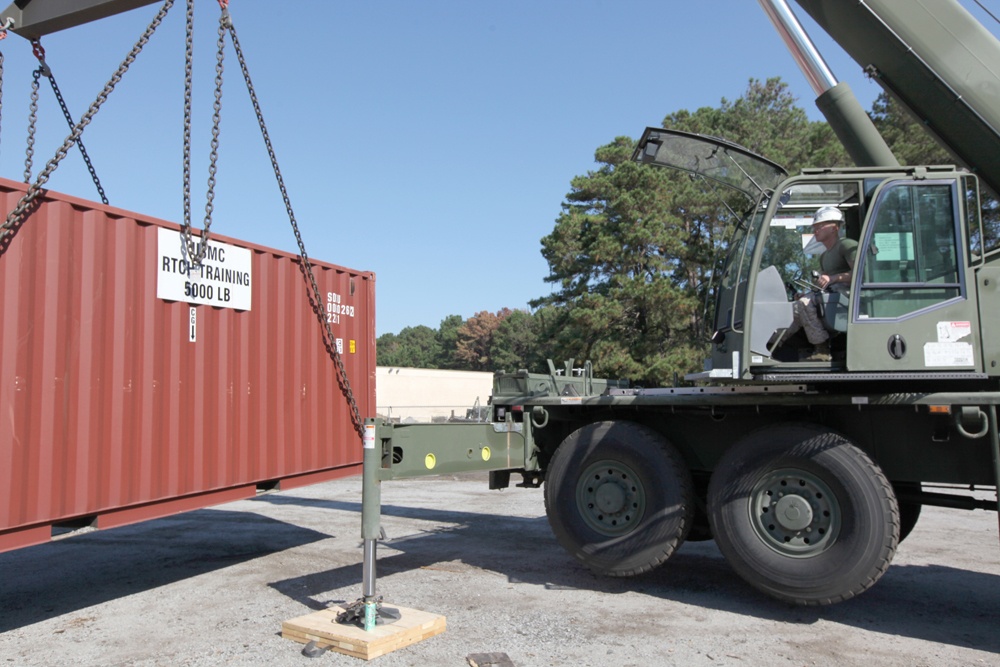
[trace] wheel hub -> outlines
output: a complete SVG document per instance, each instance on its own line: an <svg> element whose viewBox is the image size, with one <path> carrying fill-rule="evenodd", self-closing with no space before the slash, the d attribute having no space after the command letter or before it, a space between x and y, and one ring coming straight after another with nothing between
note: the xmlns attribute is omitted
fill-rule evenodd
<svg viewBox="0 0 1000 667"><path fill-rule="evenodd" d="M825 551L835 542L840 529L841 511L837 499L827 484L815 474L800 469L779 469L771 472L758 482L751 493L749 509L754 530L765 544L781 554L798 557L809 557Z"/></svg>
<svg viewBox="0 0 1000 667"><path fill-rule="evenodd" d="M613 536L625 534L634 529L641 519L645 510L646 498L645 491L637 475L631 468L620 462L607 460L595 463L588 467L580 477L577 486L577 504L582 517L587 525L602 535Z"/></svg>
<svg viewBox="0 0 1000 667"><path fill-rule="evenodd" d="M602 512L612 514L619 513L625 508L626 492L622 487L615 483L603 483L597 489L595 494L595 501L598 509Z"/></svg>
<svg viewBox="0 0 1000 667"><path fill-rule="evenodd" d="M791 531L799 531L809 527L813 520L813 513L812 508L807 500L797 495L788 495L779 499L775 506L774 514L780 525L785 529Z"/></svg>

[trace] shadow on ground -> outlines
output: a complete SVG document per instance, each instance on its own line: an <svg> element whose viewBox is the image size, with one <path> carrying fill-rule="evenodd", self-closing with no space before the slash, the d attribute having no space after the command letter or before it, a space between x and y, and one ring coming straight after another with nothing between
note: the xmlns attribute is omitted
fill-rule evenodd
<svg viewBox="0 0 1000 667"><path fill-rule="evenodd" d="M383 505L383 517L450 524L379 544L378 577L419 569L462 572L449 563L496 572L511 582L540 586L549 589L576 589L611 595L633 592L648 596L650 606L666 600L757 618L797 624L811 624L821 620L875 632L1000 653L1000 636L994 632L1000 617L1000 576L936 565L893 565L877 585L858 598L826 608L799 607L777 602L752 589L731 570L713 542L687 542L664 567L640 577L621 579L595 576L572 559L556 542L544 517L525 518L490 514ZM327 592L356 585L360 596L360 567L352 564L270 583L272 587L311 609L323 609L329 604ZM258 498L258 502L287 503L360 513L360 503L297 498L283 495ZM961 627L960 635L947 629ZM940 623L945 615L950 623Z"/></svg>
<svg viewBox="0 0 1000 667"><path fill-rule="evenodd" d="M398 537L380 545L378 571L380 579L422 569L459 577L473 568L495 573L510 582L554 590L583 590L599 595L640 594L637 608L669 601L767 620L808 625L822 620L875 632L1000 653L1000 637L994 631L1000 618L997 575L937 565L894 565L874 588L856 599L828 608L804 608L778 603L753 590L730 570L713 542L686 543L664 568L643 576L625 579L598 577L587 571L558 546L545 518L384 505L385 524L397 530ZM0 633L279 552L330 538L327 534L257 514L212 508L0 554ZM354 563L270 582L271 587L308 608L319 609L329 605L330 591L355 588L360 596L360 548ZM250 502L311 508L348 514L337 518L340 528L346 519L352 530L337 536L354 548L358 543L361 503L277 495L262 496Z"/></svg>
<svg viewBox="0 0 1000 667"><path fill-rule="evenodd" d="M134 525L96 532L0 554L0 633L102 603L142 592L290 548L328 538L325 534L251 513L212 509L195 511Z"/></svg>

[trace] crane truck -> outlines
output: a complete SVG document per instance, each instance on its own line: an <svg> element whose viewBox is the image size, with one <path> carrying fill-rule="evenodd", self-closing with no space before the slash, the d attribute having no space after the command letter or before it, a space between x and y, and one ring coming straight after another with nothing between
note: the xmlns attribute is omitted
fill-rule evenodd
<svg viewBox="0 0 1000 667"><path fill-rule="evenodd" d="M489 420L481 424L400 424L372 418L366 423L362 526L366 615L373 604L381 482L427 475L489 470L490 488L544 486L545 511L556 538L581 565L610 577L640 574L667 562L685 540L713 539L732 568L752 586L781 601L819 606L851 599L878 582L924 506L997 510L995 495L1000 474L997 410L1000 396L1000 298L1000 236L980 211L984 188L1000 192L1000 43L956 2L941 0L796 0L807 13L950 151L958 165L900 166L874 131L855 124L849 111L830 122L859 166L807 169L791 177L777 164L724 140L654 128L644 130L633 157L644 164L687 171L746 196L748 205L733 234L716 288L714 331L705 371L688 377L691 386L632 388L621 382L595 378L589 364L541 373L500 372L495 375ZM812 217L823 207L835 207L845 220L842 232L859 243L849 291L817 291L824 326L831 334L831 360L802 359L791 336L794 294L808 284L817 259L806 254ZM843 109L841 84L826 85L822 62L800 47L792 52L823 91L818 104ZM795 21L778 31L809 43ZM770 15L782 14L787 5L760 0Z"/></svg>
<svg viewBox="0 0 1000 667"><path fill-rule="evenodd" d="M636 575L665 564L685 540L713 539L736 572L754 587L778 599L811 606L849 600L876 584L925 506L997 510L997 501L974 491L996 492L1000 471L997 405L1000 401L1000 339L989 334L1000 325L1000 232L981 212L981 191L1000 192L1000 43L954 0L796 0L799 5L952 154L957 165L899 166L845 85L835 82L782 0L760 0L819 94L817 102L858 167L808 170L790 177L778 164L724 140L647 127L639 140L633 159L654 166L686 171L745 196L748 204L731 240L715 293L714 331L705 371L688 377L693 386L642 388L595 377L588 362L578 371L570 360L563 371L496 373L487 423L397 424L370 418L364 428L363 542L365 627L371 627L376 612L375 565L382 481L448 473L488 470L491 488L506 488L516 474L522 487L543 487L546 513L557 540L585 567L610 576ZM825 206L837 208L858 248L849 291L816 293L832 343L831 360L800 360L792 329L794 292L807 282L817 260L805 252L813 215ZM28 39L155 2L151 0L17 1L0 13L0 23Z"/></svg>

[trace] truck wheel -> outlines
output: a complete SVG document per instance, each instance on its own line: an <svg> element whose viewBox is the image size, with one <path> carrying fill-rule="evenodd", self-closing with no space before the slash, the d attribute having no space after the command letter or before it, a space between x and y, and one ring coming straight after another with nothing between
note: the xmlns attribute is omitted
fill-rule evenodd
<svg viewBox="0 0 1000 667"><path fill-rule="evenodd" d="M902 543L905 538L910 534L917 523L923 506L919 503L900 499L903 494L907 492L919 494L922 490L920 482L907 484L902 483L892 485L898 502L900 517L900 528L899 543Z"/></svg>
<svg viewBox="0 0 1000 667"><path fill-rule="evenodd" d="M883 473L864 452L841 436L808 424L773 427L752 434L725 453L709 485L709 512L716 543L732 567L747 582L776 599L806 605L830 604L851 598L872 586L886 570L898 545L899 513L893 490Z"/></svg>
<svg viewBox="0 0 1000 667"><path fill-rule="evenodd" d="M558 447L547 469L544 494L547 516L555 536L562 546L590 569L600 574L615 576L631 576L650 570L666 561L684 540L692 522L694 504L691 478L686 466L677 452L662 436L647 427L628 421L609 421L587 425L570 434Z"/></svg>

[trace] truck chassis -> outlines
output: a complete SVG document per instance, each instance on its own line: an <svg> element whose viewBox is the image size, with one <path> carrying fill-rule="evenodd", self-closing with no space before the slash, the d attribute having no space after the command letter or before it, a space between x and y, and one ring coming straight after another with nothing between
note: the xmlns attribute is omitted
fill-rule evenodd
<svg viewBox="0 0 1000 667"><path fill-rule="evenodd" d="M748 583L774 598L798 604L825 605L848 599L870 588L888 568L899 543L913 529L923 505L996 510L998 504L973 497L971 490L996 489L998 476L997 392L994 380L953 380L951 390L926 390L921 379L853 380L722 386L633 389L593 378L589 365L575 375L570 361L562 375L551 366L549 374L499 373L495 376L491 421L480 424L393 424L370 420L365 463L366 485L364 535L366 541L378 538L378 484L387 480L473 471L490 471L490 488L505 488L515 474L524 488L544 485L545 510L557 540L582 564L601 575L632 576L664 564L685 540L715 539L728 562Z"/></svg>

